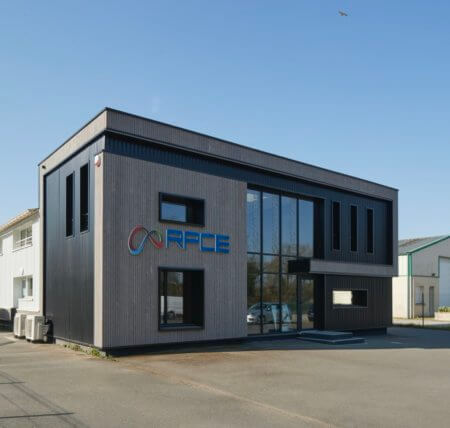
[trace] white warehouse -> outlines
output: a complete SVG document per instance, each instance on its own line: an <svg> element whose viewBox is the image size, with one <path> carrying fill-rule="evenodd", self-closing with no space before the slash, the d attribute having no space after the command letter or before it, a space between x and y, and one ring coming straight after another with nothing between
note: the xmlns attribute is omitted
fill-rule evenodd
<svg viewBox="0 0 450 428"><path fill-rule="evenodd" d="M40 312L40 266L39 213L38 209L28 209L0 227L0 323L8 325L12 323L15 312L21 312L29 314Z"/></svg>
<svg viewBox="0 0 450 428"><path fill-rule="evenodd" d="M399 276L393 278L392 288L393 292L393 318L413 318L422 316L422 297L424 301L424 315L433 317L439 306L450 306L450 235L433 237L399 240Z"/></svg>

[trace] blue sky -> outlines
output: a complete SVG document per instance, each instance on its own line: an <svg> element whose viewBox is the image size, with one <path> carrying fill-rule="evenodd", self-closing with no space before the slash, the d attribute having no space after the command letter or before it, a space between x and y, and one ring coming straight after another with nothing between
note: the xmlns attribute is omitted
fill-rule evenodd
<svg viewBox="0 0 450 428"><path fill-rule="evenodd" d="M450 54L450 2L446 0L420 0L337 1L333 0L147 1L18 1L0 2L0 179L1 187L0 224L28 207L37 206L37 163L106 105L227 139L246 145L389 185L400 189L400 238L450 233ZM338 10L347 11L348 17L339 17Z"/></svg>

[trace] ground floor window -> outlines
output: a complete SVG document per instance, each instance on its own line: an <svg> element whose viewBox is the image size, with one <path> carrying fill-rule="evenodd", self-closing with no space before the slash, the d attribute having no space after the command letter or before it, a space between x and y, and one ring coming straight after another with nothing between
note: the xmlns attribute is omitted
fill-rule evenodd
<svg viewBox="0 0 450 428"><path fill-rule="evenodd" d="M160 327L164 328L171 327L175 328L181 326L193 326L202 327L204 322L204 270L194 270L172 269L160 268L159 273L159 287L160 317L159 321Z"/></svg>
<svg viewBox="0 0 450 428"><path fill-rule="evenodd" d="M333 306L346 308L350 307L367 307L367 290L333 290L332 294Z"/></svg>
<svg viewBox="0 0 450 428"><path fill-rule="evenodd" d="M22 297L32 297L33 293L33 281L32 277L30 277L22 279Z"/></svg>

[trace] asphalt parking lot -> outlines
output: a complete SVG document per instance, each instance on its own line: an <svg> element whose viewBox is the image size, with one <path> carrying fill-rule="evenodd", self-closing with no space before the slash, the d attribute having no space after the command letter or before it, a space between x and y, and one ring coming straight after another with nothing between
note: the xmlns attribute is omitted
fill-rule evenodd
<svg viewBox="0 0 450 428"><path fill-rule="evenodd" d="M402 427L411 426L447 426L450 419L449 397L450 393L450 332L397 327L390 329L388 336L368 336L366 344L334 347L312 344L295 340L260 341L236 345L184 349L163 353L120 357L113 361L97 358L56 345L34 344L13 340L10 333L0 333L0 427L60 427L71 426L116 427L120 426L209 427L243 426L247 427L352 426Z"/></svg>

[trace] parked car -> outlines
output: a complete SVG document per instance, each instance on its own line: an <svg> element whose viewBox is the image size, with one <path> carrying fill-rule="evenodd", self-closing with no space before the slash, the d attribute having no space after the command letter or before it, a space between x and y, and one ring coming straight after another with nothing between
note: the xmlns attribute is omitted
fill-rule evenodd
<svg viewBox="0 0 450 428"><path fill-rule="evenodd" d="M265 324L270 324L278 322L279 318L279 309L280 305L278 303L270 302L263 302L262 306L258 303L253 305L248 309L247 318L247 324L259 324L262 317L262 322ZM282 323L291 323L292 317L291 312L287 304L282 304L281 307L282 319Z"/></svg>

